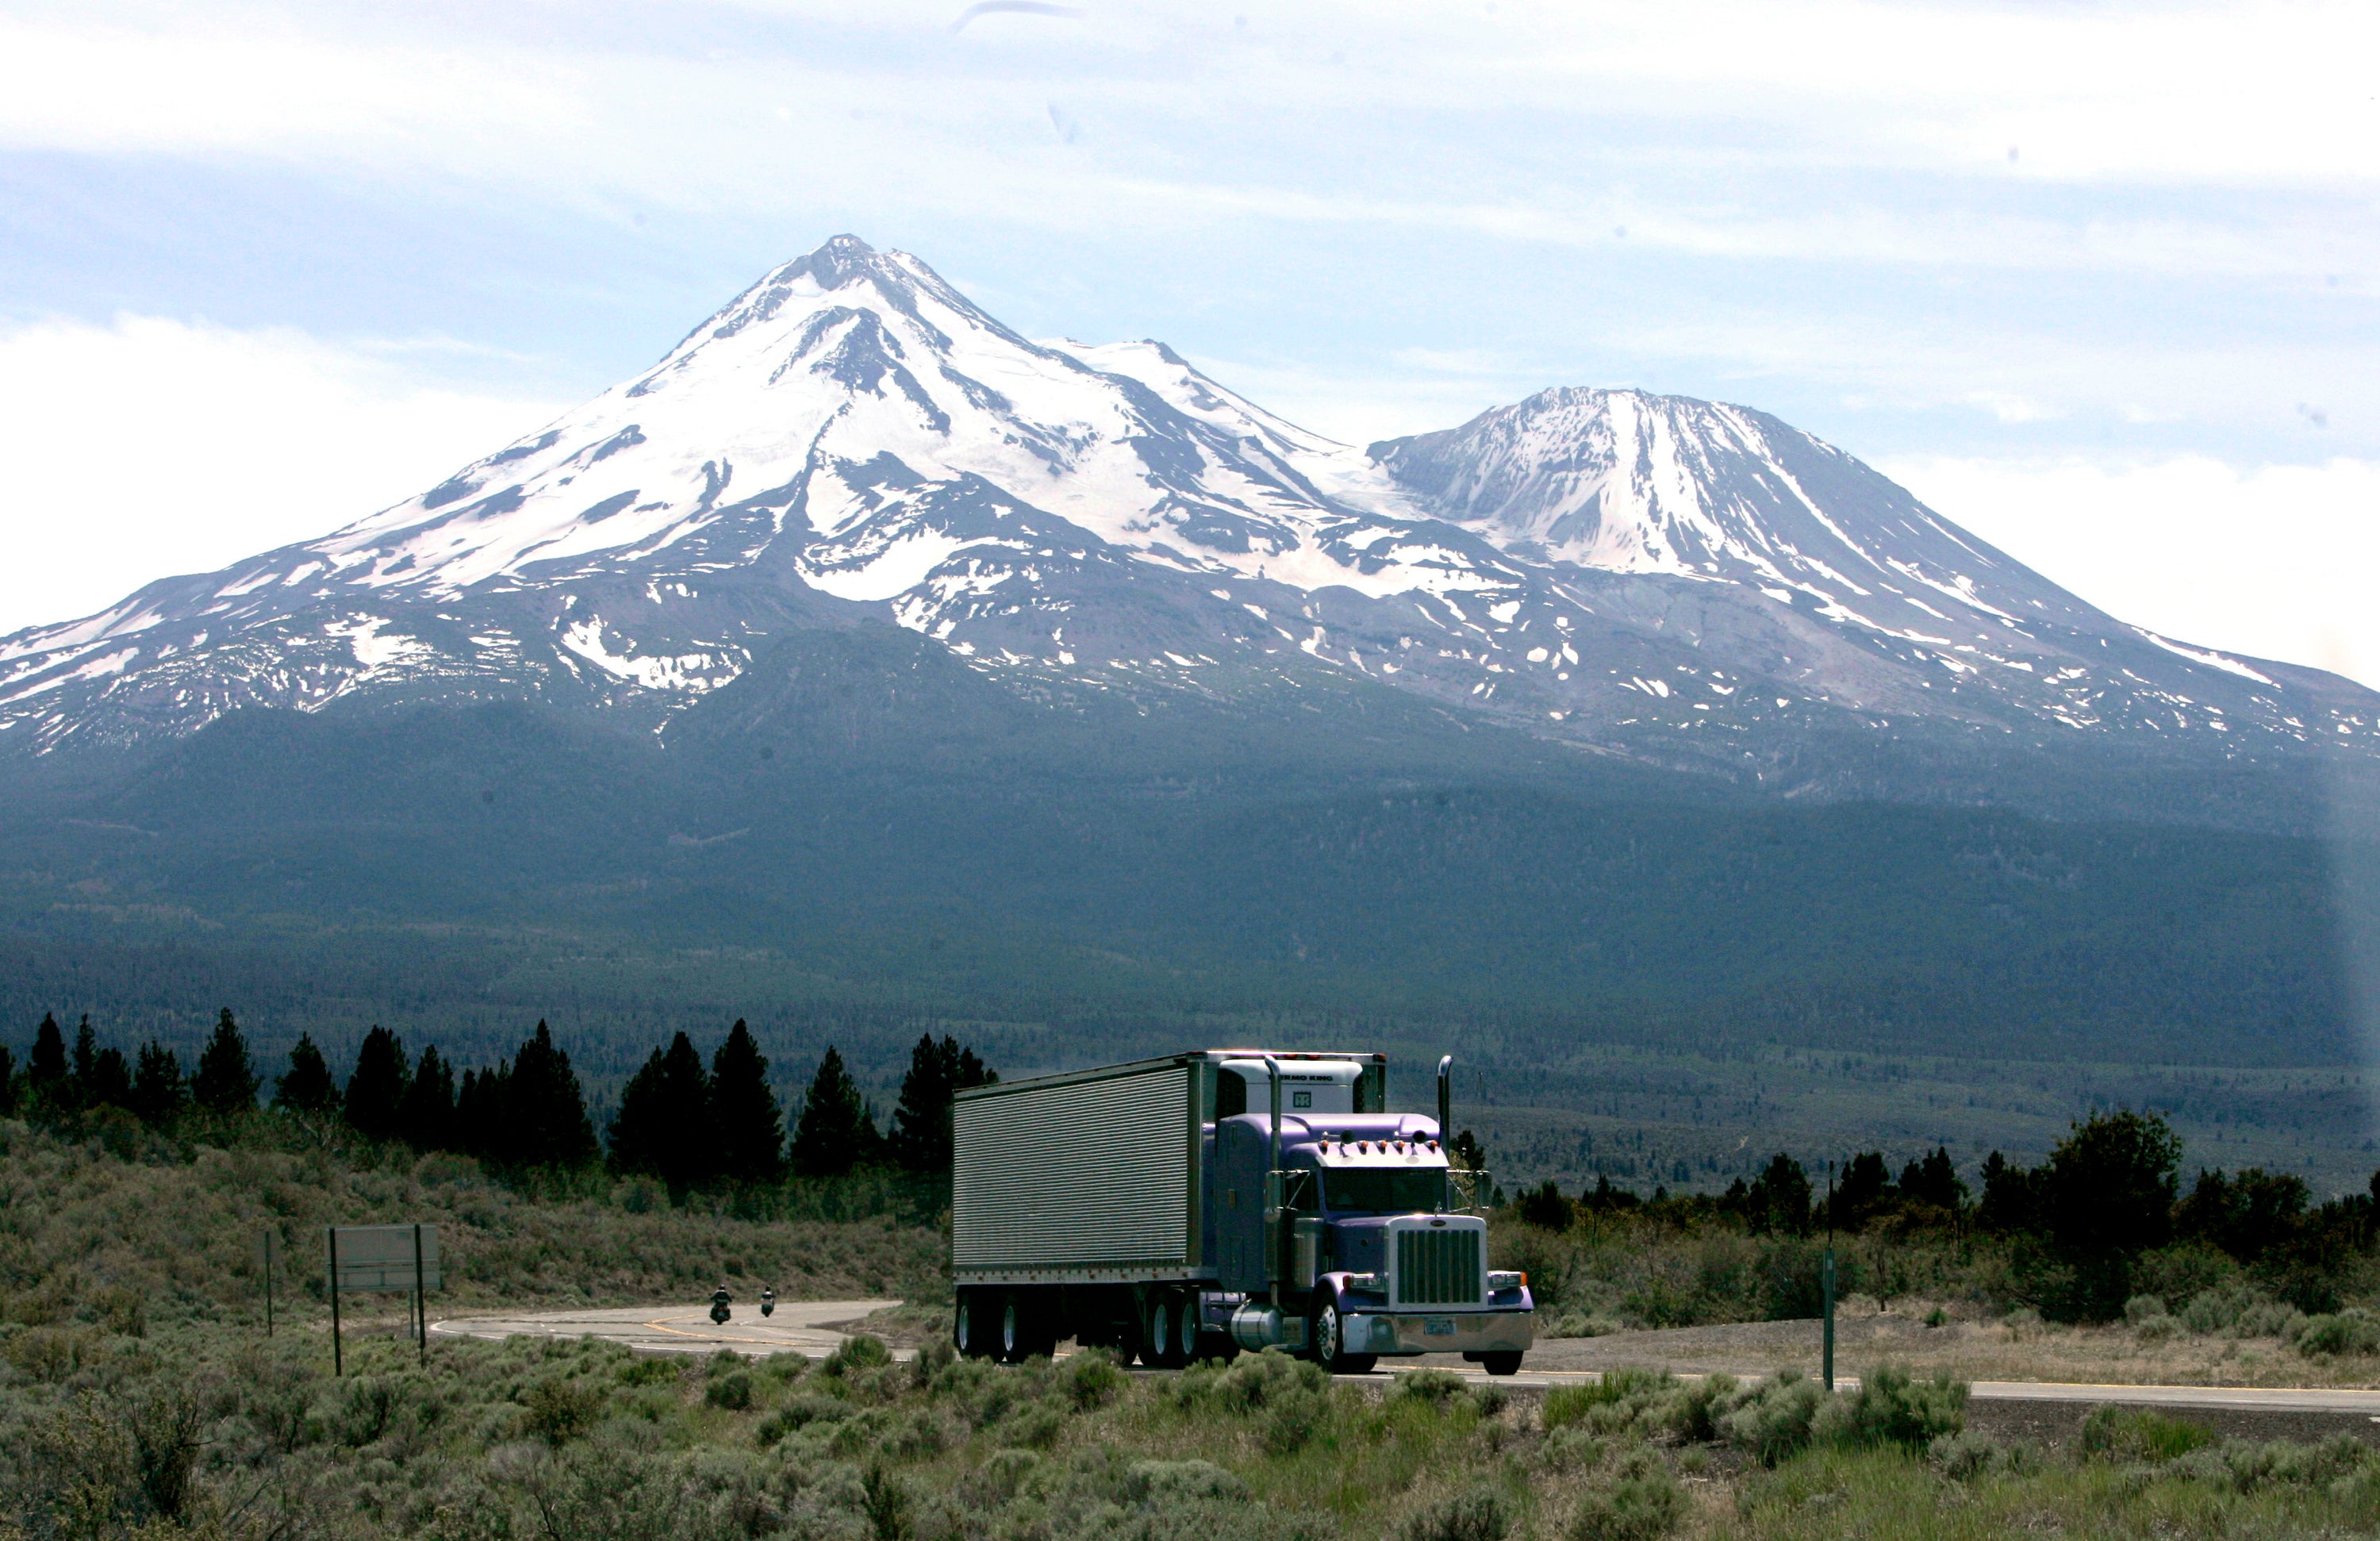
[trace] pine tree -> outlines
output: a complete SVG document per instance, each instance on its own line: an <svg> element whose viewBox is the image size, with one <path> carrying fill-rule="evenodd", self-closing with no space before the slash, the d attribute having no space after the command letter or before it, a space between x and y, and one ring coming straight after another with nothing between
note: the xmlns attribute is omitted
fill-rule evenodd
<svg viewBox="0 0 2380 1541"><path fill-rule="evenodd" d="M0 1045L0 1116L15 1110L19 1086L13 1053L4 1045Z"/></svg>
<svg viewBox="0 0 2380 1541"><path fill-rule="evenodd" d="M953 1160L953 1107L956 1091L996 1083L998 1079L971 1050L963 1048L947 1034L938 1044L930 1034L923 1036L913 1049L912 1064L902 1084L888 1143L894 1158L906 1169L919 1173L948 1173Z"/></svg>
<svg viewBox="0 0 2380 1541"><path fill-rule="evenodd" d="M93 1077L96 1070L97 1050L95 1035L86 1013L81 1019L72 1052L70 1079L67 1100L74 1107L88 1107L93 1104Z"/></svg>
<svg viewBox="0 0 2380 1541"><path fill-rule="evenodd" d="M220 1115L252 1110L261 1078L254 1071L245 1040L229 1008L221 1009L218 1025L200 1057L192 1087L194 1099L200 1108Z"/></svg>
<svg viewBox="0 0 2380 1541"><path fill-rule="evenodd" d="M290 1069L278 1079L273 1105L302 1114L321 1114L337 1111L340 1097L324 1057L307 1034L302 1034L289 1053Z"/></svg>
<svg viewBox="0 0 2380 1541"><path fill-rule="evenodd" d="M791 1155L794 1170L805 1176L840 1176L876 1159L882 1144L860 1089L849 1077L837 1049L828 1047L806 1097L792 1142Z"/></svg>
<svg viewBox="0 0 2380 1541"><path fill-rule="evenodd" d="M29 1061L27 1081L29 1092L46 1100L55 1101L61 1095L68 1074L66 1050L62 1034L53 1015L45 1014L38 1028Z"/></svg>
<svg viewBox="0 0 2380 1541"><path fill-rule="evenodd" d="M745 1021L739 1018L714 1054L710 1078L710 1122L715 1134L718 1172L731 1179L750 1183L773 1183L782 1175L783 1134L782 1110L766 1079L770 1062L761 1055Z"/></svg>
<svg viewBox="0 0 2380 1541"><path fill-rule="evenodd" d="M382 1141L395 1139L399 1133L399 1110L407 1089L408 1074L403 1044L395 1035L375 1025L364 1037L345 1095L345 1112L349 1124L367 1138Z"/></svg>
<svg viewBox="0 0 2380 1541"><path fill-rule="evenodd" d="M531 1038L521 1045L511 1065L504 1098L505 1137L512 1143L507 1164L540 1167L577 1168L590 1164L599 1155L593 1126L586 1110L583 1093L566 1053L554 1045L548 1025L540 1019Z"/></svg>
<svg viewBox="0 0 2380 1541"><path fill-rule="evenodd" d="M656 1050L623 1087L619 1110L609 1125L610 1162L615 1172L660 1177L677 1194L718 1172L722 1134L710 1117L711 1086L698 1051L681 1030L665 1050Z"/></svg>
<svg viewBox="0 0 2380 1541"><path fill-rule="evenodd" d="M133 1076L130 1065L121 1049L109 1047L99 1050L92 1058L91 1071L84 1082L82 1099L84 1106L91 1108L110 1107L129 1110L133 1098Z"/></svg>
<svg viewBox="0 0 2380 1541"><path fill-rule="evenodd" d="M482 1070L465 1070L456 1091L452 1141L455 1150L493 1163L499 1159L500 1136L510 1074L509 1062L500 1061L497 1066Z"/></svg>
<svg viewBox="0 0 2380 1541"><path fill-rule="evenodd" d="M455 1080L451 1070L441 1059L433 1045L423 1050L399 1110L400 1135L418 1151L447 1150L454 1147L456 1117Z"/></svg>
<svg viewBox="0 0 2380 1541"><path fill-rule="evenodd" d="M153 1126L167 1126L182 1112L189 1098L176 1053L153 1040L143 1046L139 1054L133 1086L131 1110Z"/></svg>

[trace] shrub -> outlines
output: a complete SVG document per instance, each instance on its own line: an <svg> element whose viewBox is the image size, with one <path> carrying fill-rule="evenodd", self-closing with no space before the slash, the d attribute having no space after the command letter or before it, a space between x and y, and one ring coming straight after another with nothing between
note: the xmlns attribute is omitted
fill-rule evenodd
<svg viewBox="0 0 2380 1541"><path fill-rule="evenodd" d="M2366 1312L2351 1309L2340 1313L2318 1316L2304 1319L2295 1336L2295 1346L2304 1354L2330 1356L2372 1353L2380 1350L2380 1323Z"/></svg>
<svg viewBox="0 0 2380 1541"><path fill-rule="evenodd" d="M728 1411L739 1412L748 1410L753 1403L753 1380L749 1373L740 1369L722 1375L715 1375L709 1379L704 1391L704 1401L707 1405Z"/></svg>
<svg viewBox="0 0 2380 1541"><path fill-rule="evenodd" d="M881 1340L870 1334L857 1333L847 1338L828 1355L820 1365L821 1374L844 1379L865 1370L880 1368L893 1362L891 1351Z"/></svg>
<svg viewBox="0 0 2380 1541"><path fill-rule="evenodd" d="M1676 1377L1664 1371L1633 1366L1621 1366L1604 1372L1596 1383L1558 1388L1547 1393L1541 1416L1542 1426L1548 1430L1588 1418L1597 1408L1623 1405L1631 1414L1658 1396L1677 1388Z"/></svg>
<svg viewBox="0 0 2380 1541"><path fill-rule="evenodd" d="M2136 1289L2159 1297L2167 1303L2191 1301L2207 1292L2223 1290L2236 1284L2240 1271L2237 1263L2219 1250L2202 1242L2190 1241L2148 1253L2134 1261L2131 1276Z"/></svg>
<svg viewBox="0 0 2380 1541"><path fill-rule="evenodd" d="M1245 1482L1220 1467L1200 1459L1177 1462L1145 1461L1134 1462L1125 1473L1124 1494L1131 1502L1144 1508L1162 1508L1200 1501L1245 1502L1250 1497Z"/></svg>
<svg viewBox="0 0 2380 1541"><path fill-rule="evenodd" d="M657 1356L633 1358L619 1365L614 1372L614 1378L621 1385L633 1388L661 1385L675 1381L681 1377L681 1365L673 1360Z"/></svg>
<svg viewBox="0 0 2380 1541"><path fill-rule="evenodd" d="M1728 1441L1750 1452L1766 1466L1773 1466L1799 1452L1811 1442L1814 1423L1820 1410L1829 1400L1821 1386L1789 1369L1762 1384L1718 1422Z"/></svg>
<svg viewBox="0 0 2380 1541"><path fill-rule="evenodd" d="M1722 1438L1718 1420L1738 1397L1739 1385L1730 1375L1714 1374L1678 1389L1660 1403L1657 1414L1660 1426L1682 1442L1708 1443Z"/></svg>
<svg viewBox="0 0 2380 1541"><path fill-rule="evenodd" d="M1632 1461L1609 1485L1590 1489L1582 1499L1568 1529L1574 1541L1656 1541L1677 1528L1685 1518L1689 1505L1685 1493L1671 1474L1654 1458Z"/></svg>
<svg viewBox="0 0 2380 1541"><path fill-rule="evenodd" d="M1112 1354L1103 1350L1092 1350L1074 1355L1058 1374L1058 1381L1077 1411L1087 1411L1108 1404L1122 1391L1129 1380Z"/></svg>
<svg viewBox="0 0 2380 1541"><path fill-rule="evenodd" d="M1435 1409L1442 1410L1466 1389L1465 1379L1450 1371L1431 1366L1397 1373L1390 1399L1426 1403Z"/></svg>
<svg viewBox="0 0 2380 1541"><path fill-rule="evenodd" d="M600 1390L582 1380L550 1377L534 1384L519 1400L527 1412L526 1426L528 1433L556 1449L583 1436L601 1418L604 1400Z"/></svg>
<svg viewBox="0 0 2380 1541"><path fill-rule="evenodd" d="M1308 1445L1329 1417L1329 1393L1327 1388L1303 1385L1275 1395L1265 1414L1258 1440L1269 1452L1278 1455L1292 1454Z"/></svg>
<svg viewBox="0 0 2380 1541"><path fill-rule="evenodd" d="M2163 1342L2178 1335L2181 1329L2180 1323L2172 1316L2159 1316L2144 1320L2135 1330L2137 1339L2143 1344Z"/></svg>
<svg viewBox="0 0 2380 1541"><path fill-rule="evenodd" d="M2214 1436L2202 1426L2148 1408L2125 1408L2105 1403L2094 1409L2083 1423L2078 1441L2080 1450L2088 1458L2128 1463L2155 1463L2168 1462L2213 1443Z"/></svg>
<svg viewBox="0 0 2380 1541"><path fill-rule="evenodd" d="M2130 1298L2124 1304L2124 1317L2128 1324L2137 1328L2149 1321L2168 1318L2168 1313L2166 1302L2156 1294L2140 1293Z"/></svg>
<svg viewBox="0 0 2380 1541"><path fill-rule="evenodd" d="M1858 1446L1894 1445L1913 1452L1926 1449L1936 1438L1963 1430L1970 1388L1940 1371L1928 1381L1913 1381L1905 1369L1885 1365L1867 1377L1843 1407L1840 1435L1846 1442Z"/></svg>
<svg viewBox="0 0 2380 1541"><path fill-rule="evenodd" d="M1512 1527L1512 1506L1499 1490L1482 1486L1439 1499L1410 1514L1398 1533L1402 1541L1502 1541Z"/></svg>
<svg viewBox="0 0 2380 1541"><path fill-rule="evenodd" d="M1937 1438L1928 1448L1927 1458L1950 1479L1967 1481L1992 1474L2023 1474L2038 1469L2042 1463L2038 1449L2023 1441L2005 1446L1976 1431L1969 1430Z"/></svg>

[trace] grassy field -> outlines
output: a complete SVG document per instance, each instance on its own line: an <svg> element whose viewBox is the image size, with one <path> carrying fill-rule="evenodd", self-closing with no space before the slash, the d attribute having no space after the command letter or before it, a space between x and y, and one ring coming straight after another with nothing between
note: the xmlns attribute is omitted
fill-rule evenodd
<svg viewBox="0 0 2380 1541"><path fill-rule="evenodd" d="M691 1299L721 1279L792 1296L905 1295L924 1320L943 1286L937 1219L897 1186L796 1187L675 1206L647 1186L590 1176L544 1193L495 1183L468 1162L304 1146L292 1127L243 1128L237 1148L108 1126L73 1137L0 1123L0 1539L405 1537L468 1541L769 1537L901 1541L1224 1541L1392 1536L1398 1541L1653 1541L1658 1537L2380 1535L2380 1456L2362 1445L2220 1442L2192 1424L2109 1409L2055 1450L1993 1441L1965 1428L1963 1387L1951 1377L1910 1378L1878 1359L1918 1357L1851 1324L1846 1366L1867 1375L1860 1392L1831 1397L1807 1378L1691 1380L1614 1365L1602 1381L1528 1398L1427 1370L1346 1386L1275 1353L1172 1375L1124 1372L1097 1353L1010 1367L955 1361L936 1342L905 1364L865 1338L828 1361L647 1358L599 1342L438 1341L425 1367L384 1325L350 1340L347 1376L333 1377L309 1239L326 1221L431 1219L445 1226L453 1284L440 1309ZM1971 1297L1946 1329L1862 1307L1858 1321L1896 1321L2004 1368L1991 1354L2132 1355L2145 1365L2314 1358L2230 1328L2050 1329L1991 1317ZM271 1225L291 1244L290 1326L269 1341L260 1330L252 1238ZM1591 1258L1572 1277L1583 1301L1599 1288ZM1800 1323L1692 1330L1791 1332Z"/></svg>
<svg viewBox="0 0 2380 1541"><path fill-rule="evenodd" d="M2150 1413L2095 1416L2070 1454L1963 1433L1962 1388L1876 1375L1861 1393L1829 1397L1808 1380L1685 1384L1642 1371L1525 1401L1423 1370L1367 1389L1340 1385L1276 1352L1172 1375L1126 1375L1098 1353L1011 1367L953 1361L942 1348L899 1365L866 1338L827 1361L644 1358L600 1342L438 1343L427 1370L389 1340L358 1346L345 1379L330 1378L318 1344L205 1329L92 1341L72 1362L10 1355L0 1403L0 1532L35 1537L430 1537L465 1541L767 1537L1317 1541L1383 1535L1402 1541L1650 1541L1664 1536L2279 1535L2380 1534L2380 1454L2350 1438L2313 1445L2229 1443Z"/></svg>

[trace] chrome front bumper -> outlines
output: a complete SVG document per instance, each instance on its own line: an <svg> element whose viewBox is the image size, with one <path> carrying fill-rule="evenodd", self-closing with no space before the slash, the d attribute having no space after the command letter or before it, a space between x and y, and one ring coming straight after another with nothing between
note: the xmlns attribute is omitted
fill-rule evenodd
<svg viewBox="0 0 2380 1541"><path fill-rule="evenodd" d="M1405 1355L1438 1353L1524 1352L1534 1344L1534 1313L1526 1311L1475 1311L1457 1313L1350 1313L1342 1319L1345 1353Z"/></svg>

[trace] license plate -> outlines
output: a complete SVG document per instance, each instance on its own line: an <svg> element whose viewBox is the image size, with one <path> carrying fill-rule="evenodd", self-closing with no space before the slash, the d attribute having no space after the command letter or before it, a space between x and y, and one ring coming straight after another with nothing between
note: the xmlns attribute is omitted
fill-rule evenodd
<svg viewBox="0 0 2380 1541"><path fill-rule="evenodd" d="M1425 1336L1448 1336L1454 1335L1456 1331L1456 1325L1452 1318L1441 1317L1426 1317L1424 1324Z"/></svg>

